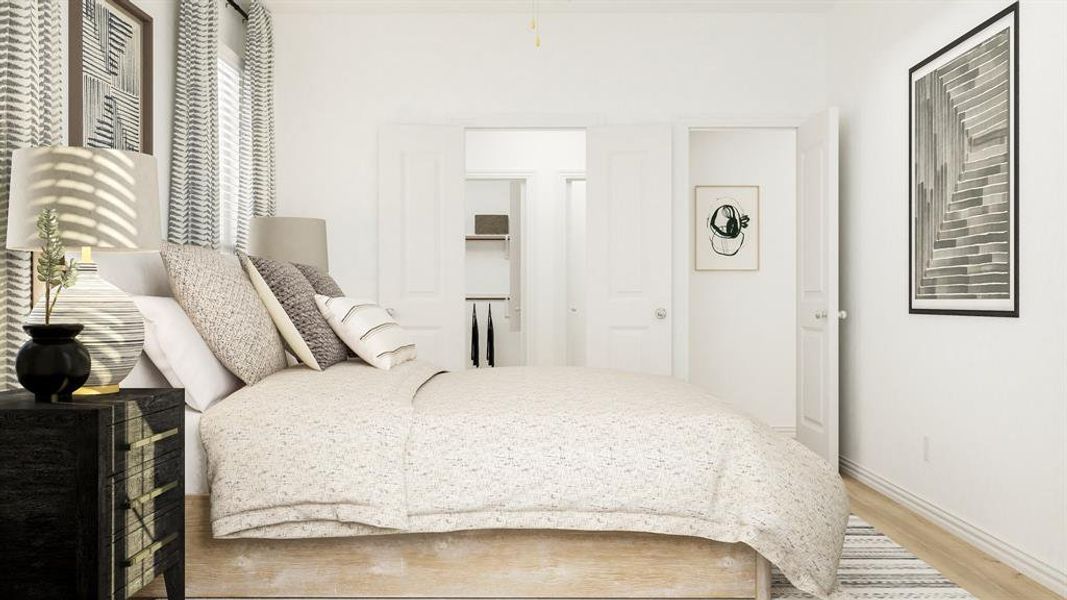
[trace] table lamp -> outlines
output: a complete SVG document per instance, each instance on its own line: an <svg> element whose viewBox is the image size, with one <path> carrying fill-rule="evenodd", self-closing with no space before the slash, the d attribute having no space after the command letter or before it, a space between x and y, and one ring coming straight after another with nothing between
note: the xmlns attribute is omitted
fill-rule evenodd
<svg viewBox="0 0 1067 600"><path fill-rule="evenodd" d="M161 232L157 165L154 157L138 153L107 149L56 146L21 149L13 152L7 232L7 249L37 251L41 245L36 228L37 217L45 207L55 209L59 218L60 237L69 251L80 251L77 284L58 296L52 315L53 322L83 324L84 328L78 339L89 351L92 363L88 381L74 395L115 393L138 359L144 343L144 319L127 293L99 277L96 264L92 262L92 252L158 252L161 242ZM25 320L29 324L44 323L43 297Z"/></svg>
<svg viewBox="0 0 1067 600"><path fill-rule="evenodd" d="M251 256L259 257L312 266L324 272L328 272L328 263L326 229L326 221L318 218L288 217L255 217L251 219L247 252Z"/></svg>

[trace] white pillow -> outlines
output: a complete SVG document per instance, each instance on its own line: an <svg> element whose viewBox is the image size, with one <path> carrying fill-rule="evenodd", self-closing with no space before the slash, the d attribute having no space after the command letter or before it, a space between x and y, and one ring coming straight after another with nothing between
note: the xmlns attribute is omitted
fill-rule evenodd
<svg viewBox="0 0 1067 600"><path fill-rule="evenodd" d="M243 383L222 365L209 348L179 304L171 297L134 296L133 300L145 319L145 352L163 375L171 386L185 388L186 403L192 408L201 412L241 387Z"/></svg>
<svg viewBox="0 0 1067 600"><path fill-rule="evenodd" d="M416 358L416 347L409 333L393 320L384 309L373 302L344 297L330 297L316 293L315 298L316 304L333 330L361 359L375 367L387 370L394 366Z"/></svg>

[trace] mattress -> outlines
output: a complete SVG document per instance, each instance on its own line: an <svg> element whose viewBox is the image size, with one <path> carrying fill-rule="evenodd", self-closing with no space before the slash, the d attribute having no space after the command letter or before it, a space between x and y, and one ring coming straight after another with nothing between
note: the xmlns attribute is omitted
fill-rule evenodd
<svg viewBox="0 0 1067 600"><path fill-rule="evenodd" d="M185 406L185 481L187 495L200 495L207 494L209 490L207 476L207 468L206 455L200 439L199 428L202 413Z"/></svg>
<svg viewBox="0 0 1067 600"><path fill-rule="evenodd" d="M208 494L206 457L199 433L199 427L202 413L185 405L185 475L187 495ZM123 388L160 388L171 387L146 354L142 352L141 356L134 368L122 383Z"/></svg>

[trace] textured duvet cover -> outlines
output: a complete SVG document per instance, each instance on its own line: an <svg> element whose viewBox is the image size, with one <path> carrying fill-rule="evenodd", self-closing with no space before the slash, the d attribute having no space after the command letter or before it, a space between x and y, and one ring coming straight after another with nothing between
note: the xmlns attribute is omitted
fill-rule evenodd
<svg viewBox="0 0 1067 600"><path fill-rule="evenodd" d="M583 368L517 367L446 373L417 360L385 371L350 361L318 373L302 367L289 368L235 394L204 413L200 431L209 460L213 530L216 537L293 538L512 528L633 531L692 536L748 544L781 569L795 586L823 598L836 594L836 571L849 510L843 484L834 470L805 447L736 412L695 387L669 378Z"/></svg>

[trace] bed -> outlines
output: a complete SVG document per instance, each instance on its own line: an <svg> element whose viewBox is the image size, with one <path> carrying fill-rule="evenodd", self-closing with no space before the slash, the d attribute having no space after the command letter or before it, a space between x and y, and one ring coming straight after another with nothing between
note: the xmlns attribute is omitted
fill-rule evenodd
<svg viewBox="0 0 1067 600"><path fill-rule="evenodd" d="M671 597L770 598L770 563L775 563L796 587L822 598L837 597L836 570L847 518L847 499L838 474L804 447L735 412L694 387L672 379L580 368L516 368L447 373L417 360L386 371L351 360L318 373L297 365L233 394L202 413L187 416L187 430L201 432L187 440L187 594L192 597L242 598L467 597Z"/></svg>

